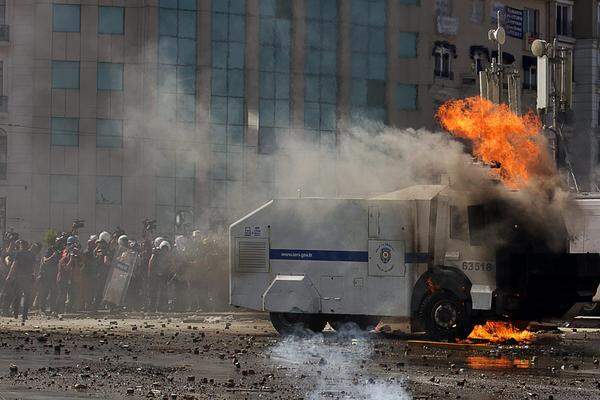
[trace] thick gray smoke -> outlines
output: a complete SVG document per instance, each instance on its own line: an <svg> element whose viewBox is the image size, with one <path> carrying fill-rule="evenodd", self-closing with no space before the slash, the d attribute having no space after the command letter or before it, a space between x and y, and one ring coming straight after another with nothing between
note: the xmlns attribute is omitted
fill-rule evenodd
<svg viewBox="0 0 600 400"><path fill-rule="evenodd" d="M310 400L316 400L330 398L342 398L368 400L409 400L410 396L404 388L402 375L392 376L387 381L383 381L379 378L371 377L363 367L363 361L369 358L373 352L373 343L365 338L346 340L336 336L332 338L326 338L322 335L316 335L308 339L296 340L289 338L285 339L278 343L272 350L271 359L279 365L284 366L295 376L306 376L311 383L305 397Z"/></svg>

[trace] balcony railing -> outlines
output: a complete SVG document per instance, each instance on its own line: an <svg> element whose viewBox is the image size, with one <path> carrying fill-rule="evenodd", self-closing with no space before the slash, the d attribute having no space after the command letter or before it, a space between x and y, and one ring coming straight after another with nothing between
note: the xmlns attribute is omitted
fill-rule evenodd
<svg viewBox="0 0 600 400"><path fill-rule="evenodd" d="M10 26L8 25L0 25L0 42L9 42L10 40Z"/></svg>

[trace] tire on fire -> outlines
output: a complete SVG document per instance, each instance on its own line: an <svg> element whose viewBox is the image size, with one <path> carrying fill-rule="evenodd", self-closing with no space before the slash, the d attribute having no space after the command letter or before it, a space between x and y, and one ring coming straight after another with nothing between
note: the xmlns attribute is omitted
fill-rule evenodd
<svg viewBox="0 0 600 400"><path fill-rule="evenodd" d="M283 336L305 336L320 332L325 328L327 322L321 315L315 314L289 313L272 312L270 314L271 322L276 331Z"/></svg>

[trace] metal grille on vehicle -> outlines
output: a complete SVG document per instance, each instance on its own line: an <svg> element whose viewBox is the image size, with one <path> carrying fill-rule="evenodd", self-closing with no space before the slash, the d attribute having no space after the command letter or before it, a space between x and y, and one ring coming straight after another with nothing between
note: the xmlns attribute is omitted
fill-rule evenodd
<svg viewBox="0 0 600 400"><path fill-rule="evenodd" d="M264 240L243 240L238 242L238 271L257 272L268 272L268 255L267 242Z"/></svg>

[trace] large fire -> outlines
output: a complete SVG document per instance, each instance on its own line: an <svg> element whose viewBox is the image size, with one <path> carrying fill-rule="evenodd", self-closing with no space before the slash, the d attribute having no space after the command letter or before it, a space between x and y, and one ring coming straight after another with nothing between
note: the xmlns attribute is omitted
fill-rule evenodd
<svg viewBox="0 0 600 400"><path fill-rule="evenodd" d="M534 176L547 176L553 173L546 144L541 133L541 123L538 117L530 112L522 117L512 112L506 104L496 104L480 97L465 98L448 101L439 108L437 115L442 127L457 137L471 140L473 147L473 155L481 161L489 165L497 167L496 171L505 185L514 189L522 187Z"/></svg>
<svg viewBox="0 0 600 400"><path fill-rule="evenodd" d="M513 341L519 343L528 343L532 341L536 334L528 330L520 330L508 322L494 321L489 321L484 325L479 325L475 326L468 339L484 340L493 343L504 343Z"/></svg>

